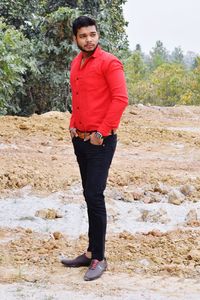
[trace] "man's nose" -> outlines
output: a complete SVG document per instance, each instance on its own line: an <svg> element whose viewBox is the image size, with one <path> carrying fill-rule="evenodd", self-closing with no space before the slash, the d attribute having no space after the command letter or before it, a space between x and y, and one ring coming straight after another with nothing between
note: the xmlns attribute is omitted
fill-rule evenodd
<svg viewBox="0 0 200 300"><path fill-rule="evenodd" d="M93 40L92 39L92 37L91 36L87 36L86 40L89 41Z"/></svg>

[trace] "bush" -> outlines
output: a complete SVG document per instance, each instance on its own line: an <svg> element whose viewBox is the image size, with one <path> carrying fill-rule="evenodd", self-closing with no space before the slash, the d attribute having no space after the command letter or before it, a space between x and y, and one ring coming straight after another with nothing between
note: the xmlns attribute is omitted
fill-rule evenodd
<svg viewBox="0 0 200 300"><path fill-rule="evenodd" d="M11 26L7 25L0 19L0 114L5 114L11 111L16 112L19 110L17 103L12 102L12 98L15 93L20 90L23 90L24 77L27 71L31 69L31 72L36 73L37 71L35 61L32 57L32 46L30 41L24 37L22 33Z"/></svg>

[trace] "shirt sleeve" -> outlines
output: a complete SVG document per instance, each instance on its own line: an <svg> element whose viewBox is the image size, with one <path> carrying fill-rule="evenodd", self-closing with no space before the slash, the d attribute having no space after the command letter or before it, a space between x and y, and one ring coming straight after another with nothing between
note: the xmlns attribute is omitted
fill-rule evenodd
<svg viewBox="0 0 200 300"><path fill-rule="evenodd" d="M117 129L119 125L122 114L124 110L128 104L128 97L125 78L123 67L122 63L116 58L111 61L104 72L107 84L110 91L111 97L111 102L106 114L103 120L98 129L98 130L103 136L107 136L112 129Z"/></svg>
<svg viewBox="0 0 200 300"><path fill-rule="evenodd" d="M75 120L73 112L73 108L72 110L70 121L69 128L74 128L75 126ZM72 60L71 64L70 65L70 74L71 72L71 71L73 64L75 60L76 59ZM71 77L70 79L70 91L71 89ZM73 107L73 105L71 106Z"/></svg>

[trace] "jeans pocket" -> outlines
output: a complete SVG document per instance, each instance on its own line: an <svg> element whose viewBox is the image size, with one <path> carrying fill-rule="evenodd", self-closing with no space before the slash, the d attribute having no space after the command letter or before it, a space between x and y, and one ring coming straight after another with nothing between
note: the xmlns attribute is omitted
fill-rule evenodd
<svg viewBox="0 0 200 300"><path fill-rule="evenodd" d="M96 145L97 144L93 144L92 145L91 140L89 140L89 144L94 147L101 148L104 144L104 143Z"/></svg>

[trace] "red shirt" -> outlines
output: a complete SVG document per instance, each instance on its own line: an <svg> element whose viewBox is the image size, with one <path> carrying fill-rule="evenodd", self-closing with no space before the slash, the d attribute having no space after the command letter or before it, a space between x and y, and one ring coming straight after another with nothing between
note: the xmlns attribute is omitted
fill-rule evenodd
<svg viewBox="0 0 200 300"><path fill-rule="evenodd" d="M104 51L98 46L94 53L87 59L81 68L82 52L78 54L72 62L70 76L70 80L72 92L72 114L70 122L70 128L76 128L82 131L99 131L103 136L107 136L112 129L117 129L123 112L128 103L128 99L123 67L122 63L113 55Z"/></svg>

